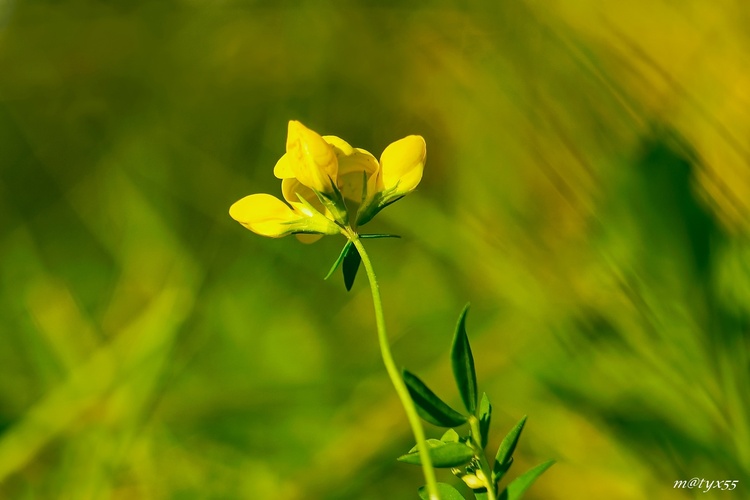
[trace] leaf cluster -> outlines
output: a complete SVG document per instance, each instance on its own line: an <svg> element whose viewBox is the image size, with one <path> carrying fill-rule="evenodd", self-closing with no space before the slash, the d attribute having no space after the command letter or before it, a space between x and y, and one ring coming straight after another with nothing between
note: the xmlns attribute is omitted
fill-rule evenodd
<svg viewBox="0 0 750 500"><path fill-rule="evenodd" d="M550 467L555 461L549 460L527 471L512 481L503 489L499 490L499 484L513 463L513 455L526 422L526 415L511 429L502 441L491 464L487 459L485 449L487 445L493 406L485 392L480 400L474 361L466 329L466 319L469 307L468 303L459 317L451 349L451 361L454 378L466 413L458 411L445 402L418 377L407 370L403 370L403 378L420 415L426 421L436 426L448 428L441 438L427 440L428 453L434 466L438 468L449 468L453 474L461 478L472 490L476 499L501 500L519 500L536 479ZM465 499L462 493L447 483L438 483L439 494L443 500ZM422 460L416 446L397 459L408 464L420 465ZM426 488L422 487L418 492L422 499L429 500Z"/></svg>

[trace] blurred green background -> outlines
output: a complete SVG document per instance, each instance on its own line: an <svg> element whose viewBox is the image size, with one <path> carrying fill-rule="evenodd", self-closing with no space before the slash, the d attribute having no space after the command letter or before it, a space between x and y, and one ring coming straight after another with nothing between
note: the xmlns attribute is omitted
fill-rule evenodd
<svg viewBox="0 0 750 500"><path fill-rule="evenodd" d="M336 2L0 0L0 497L11 499L412 499L422 480L419 469L393 460L412 446L409 427L381 366L369 293L362 275L349 294L339 279L321 280L344 241L331 236L313 245L257 237L227 217L230 204L249 193L281 193L271 169L284 150L286 122L296 118L322 134L335 134L378 155L387 144L412 132L425 136L429 154L423 183L415 193L381 213L366 229L401 234L404 239L369 242L381 283L395 356L454 404L458 401L447 358L455 321L466 300L473 303L468 325L481 384L495 405L492 446L525 413L530 418L510 476L550 457L559 461L526 495L530 499L750 498L750 4L741 0L600 2L584 1ZM740 480L736 491L717 495L673 488L675 479Z"/></svg>

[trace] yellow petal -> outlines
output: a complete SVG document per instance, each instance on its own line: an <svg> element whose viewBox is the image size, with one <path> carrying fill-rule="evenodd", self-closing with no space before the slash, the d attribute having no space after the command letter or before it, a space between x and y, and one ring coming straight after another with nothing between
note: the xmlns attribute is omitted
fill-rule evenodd
<svg viewBox="0 0 750 500"><path fill-rule="evenodd" d="M421 180L426 156L426 144L423 138L417 135L410 135L391 144L382 152L380 164L382 184L386 190L398 185L397 192L405 194L415 189Z"/></svg>
<svg viewBox="0 0 750 500"><path fill-rule="evenodd" d="M289 156L285 153L277 162L274 168L273 174L279 179L294 178L294 171L293 171Z"/></svg>
<svg viewBox="0 0 750 500"><path fill-rule="evenodd" d="M284 236L292 232L292 224L300 219L300 215L296 213L282 201L275 197L268 194L254 194L243 198L232 205L229 211L230 216L248 229L260 235L275 238Z"/></svg>
<svg viewBox="0 0 750 500"><path fill-rule="evenodd" d="M336 182L338 170L338 163L334 147L323 139L320 135L306 127L297 121L289 121L286 149L290 165L295 177L303 184L320 192L327 193L333 192L332 182Z"/></svg>
<svg viewBox="0 0 750 500"><path fill-rule="evenodd" d="M339 167L338 186L344 198L356 202L357 204L362 203L363 183L367 180L371 179L378 170L378 163L374 156L364 150L358 148L352 150L351 154L347 156L339 157Z"/></svg>
<svg viewBox="0 0 750 500"><path fill-rule="evenodd" d="M337 136L328 135L321 137L329 144L334 146L337 156L344 156L352 154L354 149L350 144Z"/></svg>
<svg viewBox="0 0 750 500"><path fill-rule="evenodd" d="M460 477L466 483L469 488L476 489L481 488L487 486L477 475L471 474L467 474Z"/></svg>
<svg viewBox="0 0 750 500"><path fill-rule="evenodd" d="M282 179L282 194L285 200L298 212L306 216L311 216L310 210L300 201L299 196L303 198L319 212L325 215L330 215L315 193L309 188L304 185L294 178Z"/></svg>
<svg viewBox="0 0 750 500"><path fill-rule="evenodd" d="M339 158L339 175L345 175L355 171L360 172L365 172L369 175L378 170L378 163L374 156L366 150L358 148L352 148L352 152L347 155Z"/></svg>
<svg viewBox="0 0 750 500"><path fill-rule="evenodd" d="M306 244L310 244L316 242L324 236L321 234L310 234L300 233L295 235L298 241Z"/></svg>

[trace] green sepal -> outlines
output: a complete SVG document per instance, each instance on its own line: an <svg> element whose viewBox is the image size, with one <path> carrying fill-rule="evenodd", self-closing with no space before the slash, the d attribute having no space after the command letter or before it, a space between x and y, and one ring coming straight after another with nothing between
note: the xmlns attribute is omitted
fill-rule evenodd
<svg viewBox="0 0 750 500"><path fill-rule="evenodd" d="M499 496L497 500L520 500L525 492L535 481L542 474L556 462L553 460L549 460L529 470L512 481Z"/></svg>
<svg viewBox="0 0 750 500"><path fill-rule="evenodd" d="M437 487L438 493L441 499L442 500L465 500L465 497L456 489L452 486L446 483L442 483L438 482ZM419 487L418 493L421 500L430 500L429 492L426 486Z"/></svg>
<svg viewBox="0 0 750 500"><path fill-rule="evenodd" d="M482 449L484 449L487 445L491 420L492 406L486 393L483 393L483 395L479 405L478 418L479 416L479 426L481 434L481 441Z"/></svg>
<svg viewBox="0 0 750 500"><path fill-rule="evenodd" d="M324 278L324 280L329 279L342 262L348 250L353 244L351 240L349 240L342 249L337 259L332 266L327 274Z"/></svg>
<svg viewBox="0 0 750 500"><path fill-rule="evenodd" d="M488 500L489 498L489 494L488 494L486 489L482 489L484 490L473 490L475 496L475 500Z"/></svg>
<svg viewBox="0 0 750 500"><path fill-rule="evenodd" d="M361 257L356 247L352 243L346 250L343 260L342 271L343 271L344 283L347 291L350 291L352 287L361 263Z"/></svg>
<svg viewBox="0 0 750 500"><path fill-rule="evenodd" d="M451 359L454 376L458 387L461 398L466 408L471 414L475 413L477 405L477 385L474 361L465 326L469 305L467 304L460 315L455 334L451 351Z"/></svg>
<svg viewBox="0 0 750 500"><path fill-rule="evenodd" d="M388 234L360 234L359 237L361 239L369 239L390 238L401 238L401 236L400 235Z"/></svg>
<svg viewBox="0 0 750 500"><path fill-rule="evenodd" d="M380 193L375 193L370 201L366 198L362 198L367 202L359 208L356 218L356 226L360 227L368 223L379 211L378 204L380 197Z"/></svg>
<svg viewBox="0 0 750 500"><path fill-rule="evenodd" d="M403 377L412 400L416 403L417 411L422 418L428 422L440 427L453 427L458 426L466 422L467 418L452 408L444 402L415 375L407 370L403 370Z"/></svg>
<svg viewBox="0 0 750 500"><path fill-rule="evenodd" d="M528 416L524 416L511 430L504 438L500 445L496 455L495 461L493 465L493 481L498 482L511 466L512 462L512 457Z"/></svg>
<svg viewBox="0 0 750 500"><path fill-rule="evenodd" d="M474 457L474 453L473 449L463 443L448 442L448 443L435 439L429 439L425 441L433 466L437 468L449 468L456 467L467 464ZM418 465L422 464L420 455L417 445L406 454L401 456L396 460L409 464Z"/></svg>
<svg viewBox="0 0 750 500"><path fill-rule="evenodd" d="M283 223L290 226L290 233L319 234L323 234L332 235L340 233L340 228L332 221L322 214L297 192L298 199L310 212L311 216L303 216L296 220Z"/></svg>
<svg viewBox="0 0 750 500"><path fill-rule="evenodd" d="M297 191L296 195L298 199L314 216L326 217ZM322 195L322 194L315 192L319 199Z"/></svg>
<svg viewBox="0 0 750 500"><path fill-rule="evenodd" d="M397 201L403 197L406 193L397 193L398 182L396 185L386 190L374 193L372 199L363 198L363 200L368 200L359 209L356 220L358 226L363 226L371 220L385 207Z"/></svg>
<svg viewBox="0 0 750 500"><path fill-rule="evenodd" d="M330 184L332 189L332 195L325 193L323 193L311 188L318 198L321 203L327 208L337 222L343 226L348 225L349 219L347 208L342 194L336 185L336 183L329 177Z"/></svg>
<svg viewBox="0 0 750 500"><path fill-rule="evenodd" d="M406 195L402 193L397 194L393 194L389 191L388 194L384 195L381 199L379 203L378 209L379 211L403 198ZM390 190L395 192L395 187Z"/></svg>
<svg viewBox="0 0 750 500"><path fill-rule="evenodd" d="M440 440L447 443L448 442L460 442L460 437L457 432L453 429L449 429L441 436Z"/></svg>

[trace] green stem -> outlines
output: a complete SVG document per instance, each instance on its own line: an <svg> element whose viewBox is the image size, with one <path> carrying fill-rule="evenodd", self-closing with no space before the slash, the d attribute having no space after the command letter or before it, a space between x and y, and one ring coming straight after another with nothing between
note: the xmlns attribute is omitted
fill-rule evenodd
<svg viewBox="0 0 750 500"><path fill-rule="evenodd" d="M386 331L385 321L381 297L375 273L368 255L357 234L352 231L346 235L352 242L358 250L369 280L374 305L379 342L382 358L389 376L403 406L412 429L420 455L424 477L430 500L439 500L439 496L435 474L426 443L424 430L411 397L400 373L395 364L390 348Z"/></svg>
<svg viewBox="0 0 750 500"><path fill-rule="evenodd" d="M497 500L497 496L492 478L492 469L487 459L481 444L483 439L482 438L481 430L479 425L479 421L475 416L471 415L469 421L473 444L476 451L475 455L479 460L480 469L485 477L484 481L487 489L488 500Z"/></svg>

